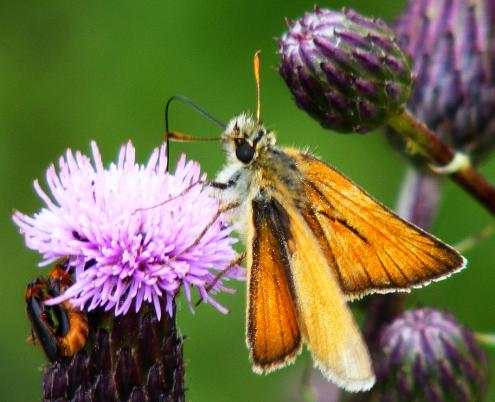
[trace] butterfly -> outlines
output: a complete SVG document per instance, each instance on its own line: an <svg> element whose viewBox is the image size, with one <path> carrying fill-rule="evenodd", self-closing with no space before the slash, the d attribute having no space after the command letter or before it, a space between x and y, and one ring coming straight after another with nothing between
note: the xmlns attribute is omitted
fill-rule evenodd
<svg viewBox="0 0 495 402"><path fill-rule="evenodd" d="M407 291L447 277L465 267L466 261L457 251L425 231L402 219L384 206L334 168L308 152L294 148L276 146L276 134L260 122L259 81L259 61L255 58L255 74L258 87L258 109L256 118L244 113L232 119L227 125L220 139L226 154L226 164L211 186L226 215L243 238L246 248L247 288L246 339L253 368L256 373L267 373L293 362L305 342L315 364L327 378L348 391L363 391L372 387L375 379L368 350L346 302L368 294ZM168 137L187 141L186 135L171 132Z"/></svg>

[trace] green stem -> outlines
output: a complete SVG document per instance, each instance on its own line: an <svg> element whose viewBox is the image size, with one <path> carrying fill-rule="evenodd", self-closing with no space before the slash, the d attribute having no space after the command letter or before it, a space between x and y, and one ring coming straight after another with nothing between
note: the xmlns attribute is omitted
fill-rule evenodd
<svg viewBox="0 0 495 402"><path fill-rule="evenodd" d="M407 110L401 114L393 117L389 120L388 124L397 134L401 136L419 153L423 156L431 163L438 165L446 165L453 160L455 152L410 112ZM450 175L451 179L482 204L482 205L495 216L495 187L489 182L472 166L467 166L455 172Z"/></svg>
<svg viewBox="0 0 495 402"><path fill-rule="evenodd" d="M475 337L478 342L483 345L488 347L495 348L495 334L489 333L475 333Z"/></svg>
<svg viewBox="0 0 495 402"><path fill-rule="evenodd" d="M475 246L481 241L487 238L492 235L495 231L495 223L493 222L488 225L479 232L464 239L454 245L454 248L463 254L471 249Z"/></svg>

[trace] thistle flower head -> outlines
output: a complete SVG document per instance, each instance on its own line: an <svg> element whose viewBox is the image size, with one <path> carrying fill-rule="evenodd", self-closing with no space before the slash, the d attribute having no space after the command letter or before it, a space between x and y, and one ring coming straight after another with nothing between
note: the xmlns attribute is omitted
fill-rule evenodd
<svg viewBox="0 0 495 402"><path fill-rule="evenodd" d="M395 41L393 33L382 20L365 18L354 11L346 9L340 12L316 8L313 13L307 13L301 19L289 23L289 31L279 39L281 60L280 73L294 96L298 106L306 111L326 128L340 132L367 132L385 123L389 118L402 110L410 94L412 79L410 62Z"/></svg>
<svg viewBox="0 0 495 402"><path fill-rule="evenodd" d="M85 349L72 356L60 359L49 364L43 372L43 401L71 402L78 401L92 402L101 401L123 402L136 401L148 402L155 401L185 401L183 350L183 338L177 335L174 318L166 316L159 322L153 312L143 307L138 314L131 311L127 314L107 320L104 318L112 313L101 314L99 310L89 313L92 328Z"/></svg>
<svg viewBox="0 0 495 402"><path fill-rule="evenodd" d="M431 309L409 310L398 317L382 331L379 344L380 355L376 360L377 385L373 392L375 402L396 401L440 402L445 401L457 401L461 402L482 401L486 389L488 376L487 357L475 340L472 332L458 323L450 314Z"/></svg>
<svg viewBox="0 0 495 402"><path fill-rule="evenodd" d="M407 107L422 120L445 141L454 148L470 153L477 159L485 156L495 143L495 53L495 10L492 0L466 1L428 0L416 1L410 0L407 8L398 21L395 28L400 46L413 57L413 70L416 77L416 83Z"/></svg>
<svg viewBox="0 0 495 402"><path fill-rule="evenodd" d="M74 306L90 311L98 307L114 311L115 315L125 314L131 307L137 312L145 301L152 304L159 319L162 311L160 300L164 300L167 312L172 315L173 300L181 287L190 302L192 287L197 288L203 299L224 310L207 291L207 287L219 271L225 269L236 256L232 246L235 241L230 235L231 231L218 211L218 202L209 196L203 188L199 165L182 156L173 175L168 173L165 146L154 150L147 164L136 164L134 148L130 142L121 148L117 162L105 168L96 144L92 143L93 161L86 155L68 150L65 156L60 158L58 173L53 164L47 171L46 179L51 195L47 194L35 180L34 186L45 206L32 217L15 211L13 218L24 236L28 247L41 253L43 257L42 266L69 255L69 264L75 276L74 284L61 296L51 300L52 304L69 299ZM241 279L243 273L237 266L224 274L223 279L234 278ZM228 290L220 279L211 291Z"/></svg>

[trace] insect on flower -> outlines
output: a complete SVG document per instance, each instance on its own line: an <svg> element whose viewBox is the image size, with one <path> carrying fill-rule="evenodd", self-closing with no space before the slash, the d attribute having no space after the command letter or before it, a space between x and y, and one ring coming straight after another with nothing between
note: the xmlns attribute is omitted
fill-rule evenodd
<svg viewBox="0 0 495 402"><path fill-rule="evenodd" d="M62 357L72 356L85 346L88 335L88 323L86 314L78 308L73 306L68 300L58 304L49 306L44 303L49 299L62 295L72 284L72 279L66 271L68 260L64 260L62 263L55 265L48 278L38 277L29 284L25 293L26 311L32 327L32 342L40 344L49 360L54 361Z"/></svg>
<svg viewBox="0 0 495 402"><path fill-rule="evenodd" d="M465 259L454 249L417 227L401 219L332 167L307 152L287 147L280 148L275 145L275 134L260 122L260 101L259 56L257 52L254 61L258 98L257 116L242 114L229 121L220 139L227 154L227 163L211 186L239 232L243 235L246 247L247 283L247 343L254 371L263 374L282 367L294 360L301 350L302 342L306 344L316 365L328 379L349 391L368 390L374 383L375 379L368 351L346 302L368 294L406 291L446 277L465 267ZM168 132L168 138L186 141L201 139L176 132Z"/></svg>

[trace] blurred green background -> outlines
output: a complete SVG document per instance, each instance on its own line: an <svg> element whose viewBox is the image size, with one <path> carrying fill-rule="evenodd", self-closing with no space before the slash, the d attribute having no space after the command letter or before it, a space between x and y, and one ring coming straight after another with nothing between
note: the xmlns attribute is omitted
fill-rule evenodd
<svg viewBox="0 0 495 402"><path fill-rule="evenodd" d="M284 16L295 18L313 7L314 1L257 1L244 2L195 0L134 2L66 1L2 2L0 13L0 158L2 196L0 200L2 276L0 294L0 401L39 401L42 353L25 342L30 330L24 311L23 295L26 284L34 277L48 271L37 268L40 257L25 248L23 240L10 219L13 207L31 214L42 205L32 189L32 179L43 178L45 168L69 147L88 152L90 139L96 139L107 162L113 159L120 144L132 139L142 161L162 139L164 102L173 94L187 95L224 121L243 110L256 108L251 59L255 50L262 49L262 92L264 121L279 131L279 143L310 147L389 206L393 206L406 165L378 133L366 136L333 134L323 129L295 106L284 83L278 75L275 37L285 30ZM298 400L302 372L310 362L307 356L300 358L295 365L267 376L257 376L251 372L244 340L244 288L240 283L237 295L222 295L221 300L232 312L225 317L209 306L201 305L193 316L183 303L178 314L179 328L188 338L185 349L189 401L271 401ZM450 309L463 323L481 331L495 331L493 315L495 272L493 253L495 240L491 237L466 254L470 268L448 280L414 292L411 303ZM449 182L433 232L448 242L454 243L480 230L491 218L480 206ZM405 0L324 1L320 6L338 8L344 5L390 21L402 10ZM172 154L175 160L180 150L200 161L211 176L222 166L223 155L216 143L201 144L173 144ZM172 127L193 134L218 135L217 128L184 105L175 104L172 113ZM483 166L482 171L495 182L494 160ZM490 400L495 400L495 391L492 387Z"/></svg>

